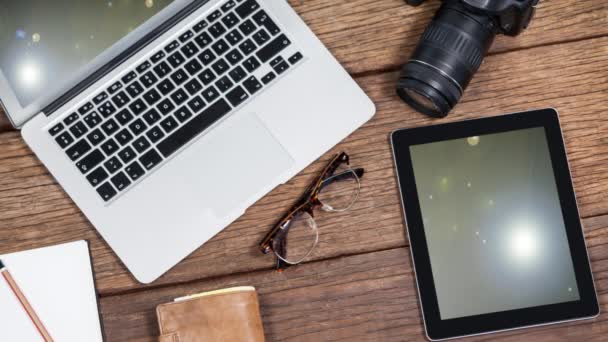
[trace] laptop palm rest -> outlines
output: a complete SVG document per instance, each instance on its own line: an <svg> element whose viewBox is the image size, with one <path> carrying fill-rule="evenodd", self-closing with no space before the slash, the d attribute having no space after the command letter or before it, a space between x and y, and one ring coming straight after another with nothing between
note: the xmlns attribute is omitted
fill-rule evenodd
<svg viewBox="0 0 608 342"><path fill-rule="evenodd" d="M267 187L272 184L296 163L292 157L256 115L251 113L243 113L228 120L185 152L189 158L198 159L197 166L184 170L184 179L189 187L188 191L196 191L190 196L196 198L201 210L208 210L219 219L234 214L235 210L240 210L240 214L267 191L272 189Z"/></svg>

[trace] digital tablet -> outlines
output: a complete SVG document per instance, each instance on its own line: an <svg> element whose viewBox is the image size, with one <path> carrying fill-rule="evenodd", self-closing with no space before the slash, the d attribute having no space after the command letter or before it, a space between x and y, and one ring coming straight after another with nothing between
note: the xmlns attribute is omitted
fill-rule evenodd
<svg viewBox="0 0 608 342"><path fill-rule="evenodd" d="M553 108L397 131L392 134L392 144L426 331L430 340L437 340L595 317L600 312L557 113Z"/></svg>

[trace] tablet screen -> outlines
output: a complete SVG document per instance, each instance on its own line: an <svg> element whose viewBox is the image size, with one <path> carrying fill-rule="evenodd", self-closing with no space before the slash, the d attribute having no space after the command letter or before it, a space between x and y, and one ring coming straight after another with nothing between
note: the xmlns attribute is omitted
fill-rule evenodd
<svg viewBox="0 0 608 342"><path fill-rule="evenodd" d="M443 320L580 300L549 149L544 127L540 127L411 146L410 151L440 313Z"/></svg>
<svg viewBox="0 0 608 342"><path fill-rule="evenodd" d="M0 1L0 67L23 108L36 100L45 92L51 92L62 82L69 80L101 53L127 35L150 18L171 4L174 0L21 0L17 1Z"/></svg>

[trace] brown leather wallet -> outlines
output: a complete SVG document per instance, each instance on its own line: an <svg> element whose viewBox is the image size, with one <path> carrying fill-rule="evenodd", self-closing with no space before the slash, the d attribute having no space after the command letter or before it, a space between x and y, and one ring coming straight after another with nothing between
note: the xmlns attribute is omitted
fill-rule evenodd
<svg viewBox="0 0 608 342"><path fill-rule="evenodd" d="M257 294L254 287L239 287L214 291L176 299L173 303L162 304L157 307L157 314L161 335L158 342L230 341L265 342L264 335Z"/></svg>

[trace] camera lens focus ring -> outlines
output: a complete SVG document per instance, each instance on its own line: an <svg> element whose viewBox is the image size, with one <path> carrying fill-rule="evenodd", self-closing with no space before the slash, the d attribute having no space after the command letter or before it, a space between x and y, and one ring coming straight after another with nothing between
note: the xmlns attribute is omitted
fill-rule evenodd
<svg viewBox="0 0 608 342"><path fill-rule="evenodd" d="M474 73L479 69L483 59L483 52L478 42L474 40L467 34L465 32L456 30L448 25L441 23L435 22L430 25L424 33L421 39L421 44L428 44L438 48L446 50L458 55L470 71Z"/></svg>

